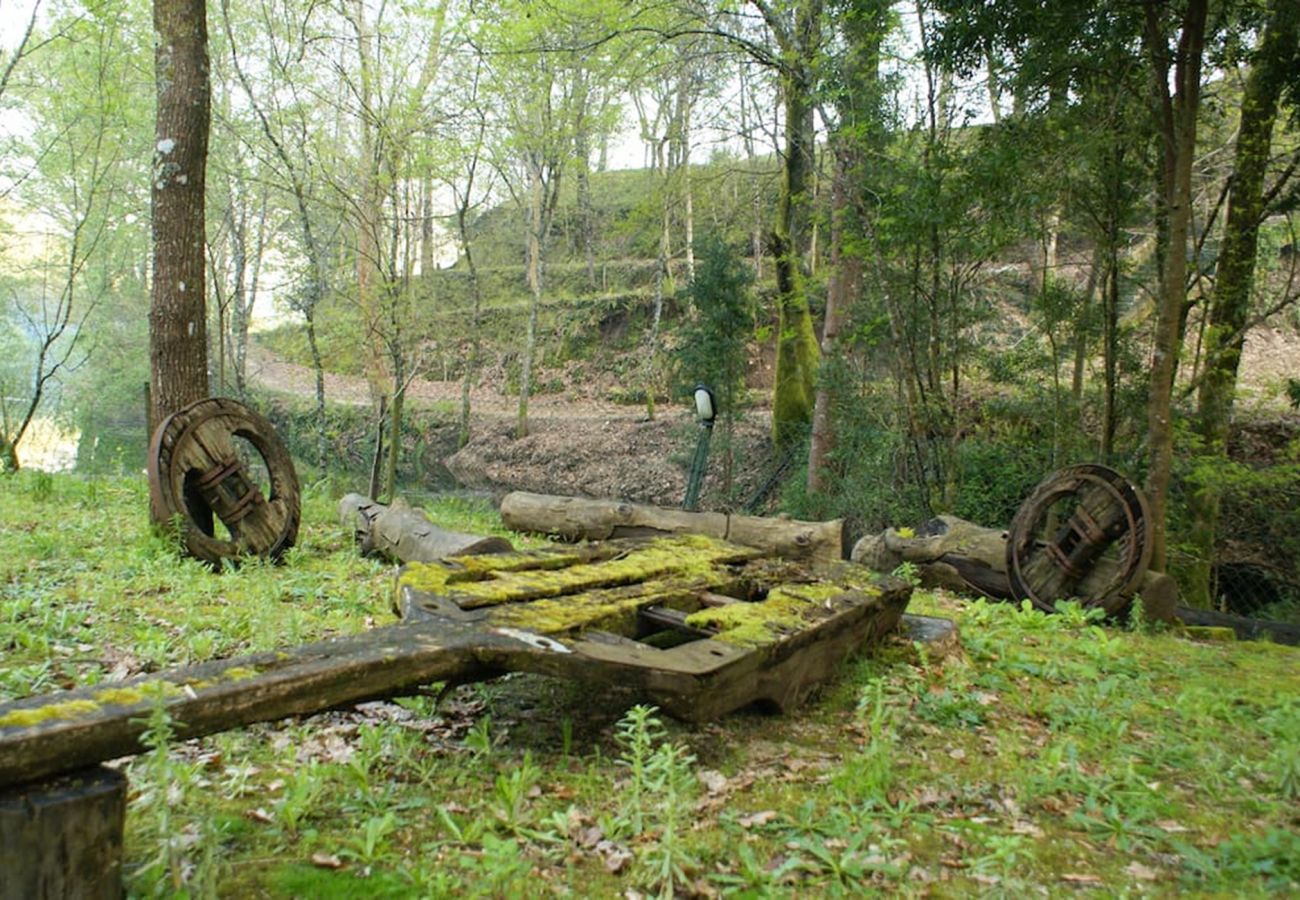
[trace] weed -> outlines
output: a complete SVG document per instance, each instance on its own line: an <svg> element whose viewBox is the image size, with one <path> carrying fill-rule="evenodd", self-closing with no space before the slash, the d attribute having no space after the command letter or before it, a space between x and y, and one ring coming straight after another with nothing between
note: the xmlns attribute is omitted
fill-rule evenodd
<svg viewBox="0 0 1300 900"><path fill-rule="evenodd" d="M530 821L529 800L534 796L542 774L530 752L526 752L522 761L518 766L513 767L506 773L497 775L494 782L495 792L495 802L493 810L501 826L509 833L516 834Z"/></svg>
<svg viewBox="0 0 1300 900"><path fill-rule="evenodd" d="M661 722L655 715L656 707L638 704L630 708L617 725L616 740L623 751L617 762L629 771L628 795L623 805L623 821L632 835L640 835L645 828L646 795L650 788L650 764L655 745L666 736Z"/></svg>
<svg viewBox="0 0 1300 900"><path fill-rule="evenodd" d="M463 740L464 747L469 750L476 761L481 762L491 757L496 747L496 743L491 730L491 715L484 715L469 729Z"/></svg>

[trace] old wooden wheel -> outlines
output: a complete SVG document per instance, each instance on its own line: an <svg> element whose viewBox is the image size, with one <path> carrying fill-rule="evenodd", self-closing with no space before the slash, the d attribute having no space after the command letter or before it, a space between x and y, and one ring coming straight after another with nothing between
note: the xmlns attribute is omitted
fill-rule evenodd
<svg viewBox="0 0 1300 900"><path fill-rule="evenodd" d="M1058 600L1075 598L1088 607L1100 608L1114 616L1126 607L1150 560L1150 517L1143 493L1121 474L1101 465L1085 464L1061 469L1042 482L1022 505L1013 520L1006 547L1007 571L1013 595L1020 600L1028 599L1037 607L1051 611Z"/></svg>
<svg viewBox="0 0 1300 900"><path fill-rule="evenodd" d="M251 555L277 559L295 542L300 518L299 487L290 455L271 423L239 402L226 398L211 398L196 402L163 420L152 437L148 459L151 516L157 524L178 523L185 548L193 556L217 566L222 560Z"/></svg>

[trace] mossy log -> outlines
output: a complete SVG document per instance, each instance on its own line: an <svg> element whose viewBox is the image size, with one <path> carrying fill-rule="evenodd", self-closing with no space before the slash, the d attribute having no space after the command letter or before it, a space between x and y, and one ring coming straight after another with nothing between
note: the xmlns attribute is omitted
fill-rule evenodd
<svg viewBox="0 0 1300 900"><path fill-rule="evenodd" d="M1006 566L1007 531L984 527L956 517L944 515L930 520L913 530L888 529L878 534L865 536L856 543L850 555L851 560L875 570L889 572L906 562L916 565L922 584L1002 600L1014 600ZM1169 575L1146 571L1133 593L1141 597L1144 615L1151 620L1174 621L1178 592L1176 583Z"/></svg>
<svg viewBox="0 0 1300 900"><path fill-rule="evenodd" d="M399 497L390 505L380 504L358 493L349 493L339 500L338 510L341 522L353 528L361 552L367 555L374 553L401 562L427 562L437 559L454 556L507 552L513 549L512 543L503 537L466 534L441 528L431 522L422 510L413 507Z"/></svg>
<svg viewBox="0 0 1300 900"><path fill-rule="evenodd" d="M661 534L700 534L759 549L789 559L831 562L843 559L843 521L811 522L786 519L745 516L714 512L693 512L605 499L592 499L514 492L502 499L501 515L505 524L514 530L551 535L564 540L600 540Z"/></svg>

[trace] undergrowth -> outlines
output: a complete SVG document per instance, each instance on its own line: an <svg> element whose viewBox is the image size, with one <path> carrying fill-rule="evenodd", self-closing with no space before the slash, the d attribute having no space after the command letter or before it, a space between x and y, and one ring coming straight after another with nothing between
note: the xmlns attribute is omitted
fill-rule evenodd
<svg viewBox="0 0 1300 900"><path fill-rule="evenodd" d="M585 685L527 676L381 703L181 742L162 707L149 718L148 752L131 763L127 888L139 896L417 897L579 895L855 896L874 891L913 894L1262 894L1300 891L1300 680L1296 650L1265 644L1200 644L1142 622L1116 628L1071 605L1058 614L917 592L912 611L949 616L960 624L962 650L949 655L897 640L851 660L810 705L782 717L746 711L697 728L667 720L616 685ZM390 623L391 566L358 557L327 496L308 490L300 541L281 566L247 565L216 574L177 557L173 540L150 531L144 481L19 475L0 481L0 700L339 634ZM499 530L490 509L461 501L430 513L461 531Z"/></svg>

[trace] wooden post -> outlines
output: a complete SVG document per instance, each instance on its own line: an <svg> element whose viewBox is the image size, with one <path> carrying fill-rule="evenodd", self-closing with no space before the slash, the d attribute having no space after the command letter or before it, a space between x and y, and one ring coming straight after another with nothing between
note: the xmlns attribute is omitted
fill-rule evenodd
<svg viewBox="0 0 1300 900"><path fill-rule="evenodd" d="M100 766L44 781L28 783L0 791L0 900L54 900L59 897L83 900L117 900L123 896L122 878L123 836L128 781L120 772Z"/></svg>

